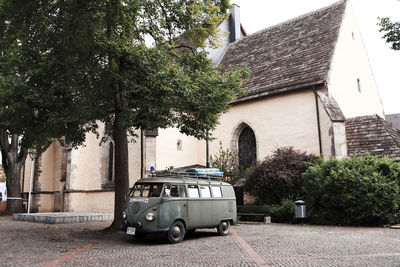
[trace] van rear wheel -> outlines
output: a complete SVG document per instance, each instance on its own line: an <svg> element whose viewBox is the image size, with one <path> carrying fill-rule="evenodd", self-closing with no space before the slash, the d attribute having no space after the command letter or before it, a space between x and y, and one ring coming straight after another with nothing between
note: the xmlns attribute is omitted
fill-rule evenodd
<svg viewBox="0 0 400 267"><path fill-rule="evenodd" d="M217 228L219 235L223 236L228 234L230 230L230 222L228 221L221 221L218 226Z"/></svg>
<svg viewBox="0 0 400 267"><path fill-rule="evenodd" d="M180 221L175 221L171 226L168 232L168 238L170 242L174 244L176 243L180 243L183 239L185 235L185 228L184 224Z"/></svg>

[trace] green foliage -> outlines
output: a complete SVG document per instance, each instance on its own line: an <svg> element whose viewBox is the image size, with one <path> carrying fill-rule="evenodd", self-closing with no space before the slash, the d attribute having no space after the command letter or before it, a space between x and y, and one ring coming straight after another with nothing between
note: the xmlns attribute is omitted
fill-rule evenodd
<svg viewBox="0 0 400 267"><path fill-rule="evenodd" d="M340 161L333 159L319 164L315 164L309 167L303 175L303 186L305 194L305 199L307 207L307 216L311 222L321 224L356 225L383 225L398 222L400 213L399 202L400 204L400 164L394 162L386 158L381 158L374 156L368 156L360 158L354 157Z"/></svg>
<svg viewBox="0 0 400 267"><path fill-rule="evenodd" d="M379 23L377 24L381 27L379 31L385 33L382 38L386 39L386 42L392 44L391 48L394 50L400 50L400 22L392 22L389 18L385 17L386 18L379 18Z"/></svg>
<svg viewBox="0 0 400 267"><path fill-rule="evenodd" d="M218 152L219 153L214 156L210 156L210 166L214 168L218 168L220 171L224 172L224 176L226 177L226 181L232 184L235 184L240 176L239 177L238 160L236 153L232 152L228 148L224 150L222 146L222 143L220 141L220 147Z"/></svg>
<svg viewBox="0 0 400 267"><path fill-rule="evenodd" d="M283 199L280 203L276 204L266 205L260 206L252 205L238 206L238 213L243 213L264 214L266 215L250 215L252 216L240 215L240 219L244 221L263 221L265 216L270 216L272 221L274 222L287 223L294 222L294 209L295 205L293 201L289 199Z"/></svg>
<svg viewBox="0 0 400 267"><path fill-rule="evenodd" d="M280 204L283 200L288 199L294 200L302 195L301 187L302 183L301 175L307 168L307 162L313 160L314 162L317 158L314 156L295 150L291 147L283 147L275 150L272 155L264 159L264 161L260 162L253 168L248 177L245 184L245 191L256 197L257 204Z"/></svg>
<svg viewBox="0 0 400 267"><path fill-rule="evenodd" d="M293 200L289 199L284 199L278 204L274 204L269 206L270 213L271 219L275 222L289 223L294 221L294 211L295 205Z"/></svg>
<svg viewBox="0 0 400 267"><path fill-rule="evenodd" d="M0 183L2 183L6 182L6 177L4 173L0 178Z"/></svg>
<svg viewBox="0 0 400 267"><path fill-rule="evenodd" d="M220 113L228 109L230 104L241 92L240 88L248 71L240 69L221 73L207 57L205 46L207 42L214 46L218 39L217 27L228 15L223 11L230 5L228 0L196 0L186 1L164 0L128 0L124 1L110 0L85 1L75 0L43 1L39 0L21 1L0 1L0 128L6 140L10 134L18 135L24 152L31 147L44 147L57 138L65 136L67 142L76 145L83 143L86 131L96 131L98 120L105 124L107 134L114 137L116 150L115 182L117 211L114 218L122 221L122 200L128 185L128 167L127 132L134 136L136 130L176 127L183 133L200 138L206 138L207 132L215 128ZM2 152L8 149L2 145Z"/></svg>

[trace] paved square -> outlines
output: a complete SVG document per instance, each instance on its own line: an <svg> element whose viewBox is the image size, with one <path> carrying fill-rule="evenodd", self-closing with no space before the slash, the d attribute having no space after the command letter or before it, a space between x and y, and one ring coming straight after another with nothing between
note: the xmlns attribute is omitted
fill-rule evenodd
<svg viewBox="0 0 400 267"><path fill-rule="evenodd" d="M381 228L342 227L287 225L282 224L260 225L239 224L233 227L230 235L224 237L218 236L217 231L213 229L202 229L184 239L182 243L174 245L168 243L164 238L157 236L138 241L122 232L112 233L102 231L110 222L89 222L54 225L16 221L4 216L0 218L0 266L400 266L400 230Z"/></svg>

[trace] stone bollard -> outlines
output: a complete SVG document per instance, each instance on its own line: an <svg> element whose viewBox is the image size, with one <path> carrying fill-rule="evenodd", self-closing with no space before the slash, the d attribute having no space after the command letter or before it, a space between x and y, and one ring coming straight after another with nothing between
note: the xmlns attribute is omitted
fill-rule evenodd
<svg viewBox="0 0 400 267"><path fill-rule="evenodd" d="M271 217L269 216L265 217L264 218L264 223L267 224L271 224Z"/></svg>

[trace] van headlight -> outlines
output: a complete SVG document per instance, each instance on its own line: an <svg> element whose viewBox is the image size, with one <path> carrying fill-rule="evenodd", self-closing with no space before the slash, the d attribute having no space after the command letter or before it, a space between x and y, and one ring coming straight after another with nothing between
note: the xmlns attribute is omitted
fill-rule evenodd
<svg viewBox="0 0 400 267"><path fill-rule="evenodd" d="M124 219L126 219L126 213L125 209L122 213L123 220Z"/></svg>
<svg viewBox="0 0 400 267"><path fill-rule="evenodd" d="M147 213L145 217L147 221L151 221L154 220L154 214L152 213L148 213L148 215Z"/></svg>

